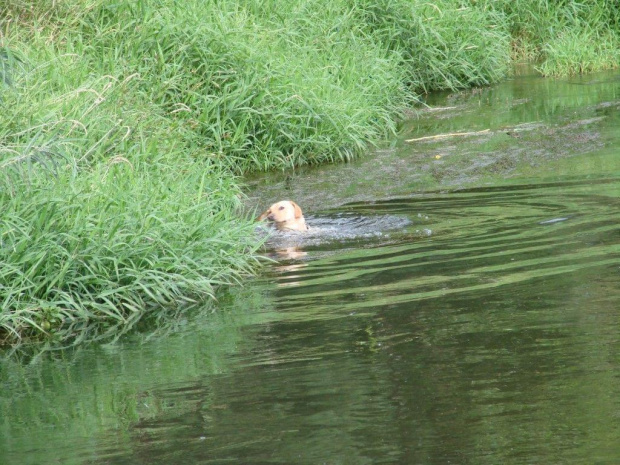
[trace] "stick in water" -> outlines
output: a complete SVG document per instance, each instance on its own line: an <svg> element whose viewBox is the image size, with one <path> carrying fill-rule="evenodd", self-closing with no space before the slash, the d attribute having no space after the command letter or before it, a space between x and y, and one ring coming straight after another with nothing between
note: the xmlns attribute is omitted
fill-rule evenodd
<svg viewBox="0 0 620 465"><path fill-rule="evenodd" d="M451 137L462 136L476 135L486 133L490 131L490 129L484 129L486 130L472 132L452 133L444 134L440 134L432 136L428 136L406 140L405 142L413 142L417 141L434 139Z"/></svg>

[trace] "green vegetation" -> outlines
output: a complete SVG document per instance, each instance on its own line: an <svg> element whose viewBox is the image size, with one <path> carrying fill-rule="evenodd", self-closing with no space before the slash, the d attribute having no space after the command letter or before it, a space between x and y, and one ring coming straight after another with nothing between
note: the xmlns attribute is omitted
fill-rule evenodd
<svg viewBox="0 0 620 465"><path fill-rule="evenodd" d="M53 331L61 338L73 337L76 325L133 323L149 312L211 299L216 286L236 282L254 271L259 244L249 217L241 211L241 191L235 176L248 172L351 159L367 150L370 145L395 131L397 122L416 100L416 93L489 84L505 77L514 58L536 60L544 74L565 74L618 66L620 9L614 1L548 3L541 0L500 1L336 0L227 0L216 2L197 0L16 0L0 5L0 338L8 342Z"/></svg>
<svg viewBox="0 0 620 465"><path fill-rule="evenodd" d="M432 2L397 0L356 0L354 9L365 29L386 48L398 54L401 65L405 68L408 87L416 91L451 90L473 86L486 85L504 78L507 74L510 61L510 38L506 32L507 26L504 15L492 10L487 11L452 1Z"/></svg>
<svg viewBox="0 0 620 465"><path fill-rule="evenodd" d="M523 59L538 63L538 70L544 75L560 76L616 68L620 63L620 4L614 0L599 0L587 1L565 0L560 1L538 0L482 0L474 3L480 8L498 11L505 15L513 45L513 52L515 59Z"/></svg>

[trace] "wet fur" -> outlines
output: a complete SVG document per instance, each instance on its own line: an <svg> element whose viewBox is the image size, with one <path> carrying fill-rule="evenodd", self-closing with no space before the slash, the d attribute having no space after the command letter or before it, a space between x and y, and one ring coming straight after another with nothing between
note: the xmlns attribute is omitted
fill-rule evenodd
<svg viewBox="0 0 620 465"><path fill-rule="evenodd" d="M257 219L259 221L266 219L272 222L277 230L282 231L307 231L308 229L301 208L293 201L284 200L273 204L270 208L261 214Z"/></svg>

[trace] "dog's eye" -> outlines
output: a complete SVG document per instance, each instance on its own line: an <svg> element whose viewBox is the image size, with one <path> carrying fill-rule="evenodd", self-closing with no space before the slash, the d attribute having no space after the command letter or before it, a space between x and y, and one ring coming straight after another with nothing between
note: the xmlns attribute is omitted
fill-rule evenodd
<svg viewBox="0 0 620 465"><path fill-rule="evenodd" d="M286 208L284 206L280 206L279 209L279 210L283 210Z"/></svg>

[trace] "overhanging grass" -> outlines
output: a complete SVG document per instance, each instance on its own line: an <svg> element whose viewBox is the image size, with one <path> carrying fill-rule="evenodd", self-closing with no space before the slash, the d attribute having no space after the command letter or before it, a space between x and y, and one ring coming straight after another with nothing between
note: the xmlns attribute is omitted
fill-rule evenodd
<svg viewBox="0 0 620 465"><path fill-rule="evenodd" d="M546 58L538 67L541 73L548 76L563 76L598 71L617 67L620 62L620 41L617 36L608 31L607 33L587 28L574 29L566 28L555 37L544 45L543 52Z"/></svg>
<svg viewBox="0 0 620 465"><path fill-rule="evenodd" d="M259 240L253 236L253 223L240 210L240 189L222 160L195 142L199 139L192 128L172 116L169 108L152 100L147 90L156 77L140 74L139 60L122 64L108 49L95 47L64 30L64 40L54 40L63 33L44 22L53 15L43 14L43 18L34 18L29 30L13 28L3 44L6 55L4 71L11 81L0 87L0 264L0 337L9 342L55 330L59 338L71 338L77 325L134 323L147 313L212 298L216 286L237 282L254 271ZM82 27L83 18L71 27Z"/></svg>
<svg viewBox="0 0 620 465"><path fill-rule="evenodd" d="M307 0L287 3L226 1L208 4L209 14L205 14L205 2L188 0L179 8L176 1L152 2L158 9L145 11L128 3L113 8L104 3L90 12L86 27L79 31L80 37L87 36L90 47L122 58L122 64L116 68L125 76L137 73L142 79L141 91L167 113L169 118L188 128L204 149L225 161L236 173L259 169L288 168L305 164L348 159L363 152L372 142L395 130L395 119L410 101L397 58L360 32L344 1L327 3L317 0ZM123 24L122 28L110 29L109 22ZM96 62L91 65L101 67L101 73L110 71Z"/></svg>
<svg viewBox="0 0 620 465"><path fill-rule="evenodd" d="M505 77L510 63L510 38L507 33L507 24L503 13L493 10L480 9L467 3L447 0L435 2L420 0L354 0L355 10L369 32L387 48L398 52L402 58L401 63L405 70L408 85L417 91L450 90L473 86L487 85Z"/></svg>
<svg viewBox="0 0 620 465"><path fill-rule="evenodd" d="M586 2L572 0L557 2L546 0L482 0L476 2L477 7L486 10L493 10L505 15L513 47L513 59L530 61L538 63L538 70L545 75L564 76L572 74L615 68L620 65L620 59L615 51L620 47L620 4L614 0L594 0Z"/></svg>
<svg viewBox="0 0 620 465"><path fill-rule="evenodd" d="M250 272L257 245L251 234L252 225L235 215L239 209L238 200L232 193L236 188L212 176L207 163L190 172L174 172L160 171L138 172L126 161L114 160L76 178L65 172L44 181L23 173L24 182L11 186L20 193L12 196L6 189L0 195L2 233L0 237L0 278L1 302L0 327L16 336L35 330L69 327L77 321L99 321L124 322L138 319L143 312L157 308L175 307L212 298L215 286L237 282Z"/></svg>

